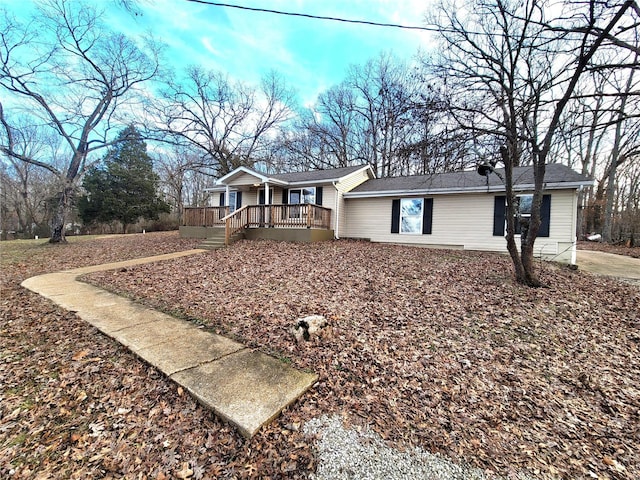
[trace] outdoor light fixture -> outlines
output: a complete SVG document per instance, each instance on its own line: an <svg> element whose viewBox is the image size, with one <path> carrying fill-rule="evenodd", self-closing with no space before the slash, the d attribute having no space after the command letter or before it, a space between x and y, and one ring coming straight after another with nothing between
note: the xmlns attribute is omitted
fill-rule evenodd
<svg viewBox="0 0 640 480"><path fill-rule="evenodd" d="M493 164L486 162L484 162L477 165L477 173L482 176L488 177L491 172L493 172L495 164L494 166Z"/></svg>
<svg viewBox="0 0 640 480"><path fill-rule="evenodd" d="M494 170L496 162L490 161L492 162L483 161L482 163L478 163L476 170L478 174L485 177L486 181L487 193L489 193L490 186L489 181L489 176Z"/></svg>

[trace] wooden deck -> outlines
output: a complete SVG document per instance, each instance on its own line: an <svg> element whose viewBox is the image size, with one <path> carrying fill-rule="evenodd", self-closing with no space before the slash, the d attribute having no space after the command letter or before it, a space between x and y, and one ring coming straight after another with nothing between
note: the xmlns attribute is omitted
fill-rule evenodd
<svg viewBox="0 0 640 480"><path fill-rule="evenodd" d="M251 205L245 206L229 214L228 207L185 207L182 216L182 225L196 227L224 227L227 244L233 234L248 228L308 228L329 230L331 226L331 209L317 205L307 204L276 204L274 205Z"/></svg>

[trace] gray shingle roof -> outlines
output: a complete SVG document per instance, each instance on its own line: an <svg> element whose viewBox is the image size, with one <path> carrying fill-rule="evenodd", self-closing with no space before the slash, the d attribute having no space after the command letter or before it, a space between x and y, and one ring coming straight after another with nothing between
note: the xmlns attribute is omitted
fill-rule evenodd
<svg viewBox="0 0 640 480"><path fill-rule="evenodd" d="M418 191L423 192L444 190L449 191L479 190L487 187L487 177L481 176L474 170L448 173L418 176L392 177L369 180L350 191L347 195L354 194L396 192L407 192ZM587 177L574 171L570 168L561 164L548 164L546 167L545 184L590 184L591 180ZM515 189L533 185L533 169L529 167L515 167L513 176ZM488 188L492 190L505 189L503 184L497 174L489 174ZM501 169L496 169L501 175L505 172Z"/></svg>
<svg viewBox="0 0 640 480"><path fill-rule="evenodd" d="M302 172L296 172L267 175L271 178L287 182L321 182L321 181L338 179L362 169L367 166L368 165L361 165L331 169Z"/></svg>

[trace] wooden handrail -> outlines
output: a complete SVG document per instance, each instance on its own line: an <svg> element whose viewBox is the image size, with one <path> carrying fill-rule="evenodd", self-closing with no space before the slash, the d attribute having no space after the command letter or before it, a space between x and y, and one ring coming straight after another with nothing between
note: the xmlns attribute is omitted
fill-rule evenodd
<svg viewBox="0 0 640 480"><path fill-rule="evenodd" d="M293 227L331 229L331 209L319 205L309 204L271 204L269 205L246 205L233 212L228 213L228 207L184 207L183 214L183 226L202 226L207 227L224 226L226 239L228 242L233 234L245 228L252 227L282 227L286 228Z"/></svg>
<svg viewBox="0 0 640 480"><path fill-rule="evenodd" d="M224 223L221 219L228 214L227 207L221 206L223 207L183 207L182 225L187 226L201 226L208 227L218 225L223 225Z"/></svg>
<svg viewBox="0 0 640 480"><path fill-rule="evenodd" d="M247 209L251 206L248 205L246 205L236 210L235 211L230 213L221 219L223 221L225 221L230 218Z"/></svg>
<svg viewBox="0 0 640 480"><path fill-rule="evenodd" d="M247 217L246 213L247 213L250 206L246 205L231 213L223 218L225 222L225 245L229 245L231 237L236 233L244 229L247 225L247 221L242 221L242 217Z"/></svg>

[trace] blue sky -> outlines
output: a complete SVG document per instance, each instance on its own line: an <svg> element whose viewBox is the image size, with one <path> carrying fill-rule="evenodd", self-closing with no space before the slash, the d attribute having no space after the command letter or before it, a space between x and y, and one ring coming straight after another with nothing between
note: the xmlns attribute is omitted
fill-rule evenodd
<svg viewBox="0 0 640 480"><path fill-rule="evenodd" d="M232 78L256 84L262 75L271 70L279 71L298 92L299 99L304 105L314 101L318 93L339 82L345 77L349 65L362 64L384 51L390 51L401 59L410 60L419 48L428 50L431 34L425 32L368 26L282 16L192 3L184 0L138 0L137 4L141 15L134 17L116 5L115 0L95 0L91 3L101 5L112 28L131 35L139 35L150 31L167 45L166 56L168 62L178 70L192 64L227 72ZM422 26L428 0L229 0L223 3L241 4L246 6L388 23ZM26 0L0 0L0 4L21 15L38 2Z"/></svg>

